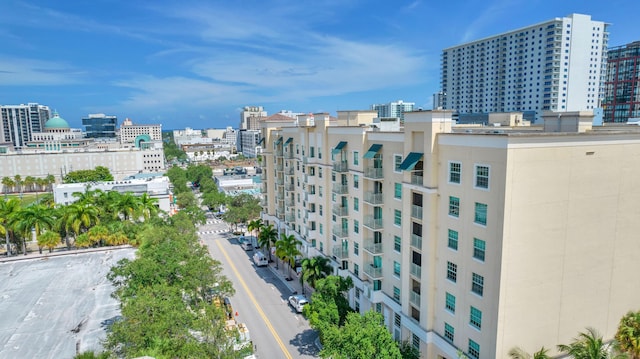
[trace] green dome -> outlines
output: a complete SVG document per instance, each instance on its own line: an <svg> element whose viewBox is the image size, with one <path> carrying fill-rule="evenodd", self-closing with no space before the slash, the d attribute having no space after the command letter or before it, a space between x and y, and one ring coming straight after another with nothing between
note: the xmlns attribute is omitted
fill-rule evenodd
<svg viewBox="0 0 640 359"><path fill-rule="evenodd" d="M57 114L59 113L54 113L53 117L51 118L45 123L44 128L47 129L69 129L70 127L67 121L62 118Z"/></svg>

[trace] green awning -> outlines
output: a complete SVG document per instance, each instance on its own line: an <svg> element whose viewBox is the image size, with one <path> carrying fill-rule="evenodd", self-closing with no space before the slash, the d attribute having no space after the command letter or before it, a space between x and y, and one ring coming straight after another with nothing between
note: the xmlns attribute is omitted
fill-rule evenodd
<svg viewBox="0 0 640 359"><path fill-rule="evenodd" d="M332 151L332 155L333 153L334 155L340 152L347 144L347 142L345 141L340 141Z"/></svg>
<svg viewBox="0 0 640 359"><path fill-rule="evenodd" d="M293 141L293 138L290 137L285 141L284 146L286 146Z"/></svg>
<svg viewBox="0 0 640 359"><path fill-rule="evenodd" d="M374 158L377 153L379 152L382 147L382 145L380 144L373 144L369 149L364 155L363 158L366 159L370 159Z"/></svg>
<svg viewBox="0 0 640 359"><path fill-rule="evenodd" d="M265 139L265 137L262 137L258 142L257 144L260 145L264 143Z"/></svg>
<svg viewBox="0 0 640 359"><path fill-rule="evenodd" d="M282 136L280 137L276 140L274 144L277 145L278 145L282 142L283 138Z"/></svg>
<svg viewBox="0 0 640 359"><path fill-rule="evenodd" d="M423 157L423 153L411 152L410 152L401 164L400 169L404 171L409 171L413 169L419 160Z"/></svg>

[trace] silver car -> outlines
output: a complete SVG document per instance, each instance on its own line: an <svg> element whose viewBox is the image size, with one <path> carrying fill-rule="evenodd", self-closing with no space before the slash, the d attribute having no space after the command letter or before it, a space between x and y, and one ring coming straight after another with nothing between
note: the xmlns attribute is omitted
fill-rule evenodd
<svg viewBox="0 0 640 359"><path fill-rule="evenodd" d="M299 295L293 295L288 298L289 304L295 309L297 313L302 313L304 306L308 304L308 300L305 296L301 295L297 294Z"/></svg>

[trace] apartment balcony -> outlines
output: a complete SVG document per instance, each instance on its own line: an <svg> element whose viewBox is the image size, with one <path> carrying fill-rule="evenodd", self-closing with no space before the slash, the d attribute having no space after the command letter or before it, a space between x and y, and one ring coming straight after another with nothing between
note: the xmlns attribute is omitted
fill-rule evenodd
<svg viewBox="0 0 640 359"><path fill-rule="evenodd" d="M383 168L366 168L364 174L364 178L371 179L381 179L384 177L383 172Z"/></svg>
<svg viewBox="0 0 640 359"><path fill-rule="evenodd" d="M411 237L411 246L416 247L414 248L422 249L422 239L424 239L420 236L415 234L412 234Z"/></svg>
<svg viewBox="0 0 640 359"><path fill-rule="evenodd" d="M295 199L293 195L292 195L285 199L285 204L290 207L296 206L295 205Z"/></svg>
<svg viewBox="0 0 640 359"><path fill-rule="evenodd" d="M348 172L348 165L347 161L340 161L333 164L333 171L341 173L346 172Z"/></svg>
<svg viewBox="0 0 640 359"><path fill-rule="evenodd" d="M383 247L382 243L375 243L373 238L366 238L364 241L364 249L368 252L373 255L378 255L383 254Z"/></svg>
<svg viewBox="0 0 640 359"><path fill-rule="evenodd" d="M377 267L372 263L366 263L364 266L364 273L373 280L381 279L383 277L382 274L382 269L381 267Z"/></svg>
<svg viewBox="0 0 640 359"><path fill-rule="evenodd" d="M374 218L373 215L369 215L364 218L364 226L372 230L378 230L383 229L383 219L381 218Z"/></svg>
<svg viewBox="0 0 640 359"><path fill-rule="evenodd" d="M380 192L368 191L364 193L364 202L368 204L375 205L379 205L383 204L383 193Z"/></svg>
<svg viewBox="0 0 640 359"><path fill-rule="evenodd" d="M334 245L332 249L332 255L339 259L347 259L349 256L348 249L343 247L341 246L343 245Z"/></svg>
<svg viewBox="0 0 640 359"><path fill-rule="evenodd" d="M422 269L421 266L418 265L414 263L411 263L410 268L410 274L415 277L419 279L421 278L421 273Z"/></svg>
<svg viewBox="0 0 640 359"><path fill-rule="evenodd" d="M411 173L411 184L416 185L423 186L424 181L423 176L423 171L416 171Z"/></svg>
<svg viewBox="0 0 640 359"><path fill-rule="evenodd" d="M287 159L294 159L295 157L294 158L294 153L292 152L285 152L284 154L284 158Z"/></svg>
<svg viewBox="0 0 640 359"><path fill-rule="evenodd" d="M280 191L278 191L275 193L275 197L276 201L284 201L284 193Z"/></svg>
<svg viewBox="0 0 640 359"><path fill-rule="evenodd" d="M275 156L283 157L281 156L283 156L283 149L281 148L277 148L274 152Z"/></svg>
<svg viewBox="0 0 640 359"><path fill-rule="evenodd" d="M332 227L332 234L336 236L338 238L347 238L348 236L348 229L346 228L344 228L338 225Z"/></svg>
<svg viewBox="0 0 640 359"><path fill-rule="evenodd" d="M294 174L294 167L290 166L291 167L286 167L284 171L285 173L285 175L290 175L290 176Z"/></svg>
<svg viewBox="0 0 640 359"><path fill-rule="evenodd" d="M269 178L267 173L266 168L262 168L262 172L260 176L260 177L263 182L268 180L268 178Z"/></svg>
<svg viewBox="0 0 640 359"><path fill-rule="evenodd" d="M348 215L348 207L340 205L333 205L332 209L332 213L335 215L339 217L343 217Z"/></svg>
<svg viewBox="0 0 640 359"><path fill-rule="evenodd" d="M305 156L303 156L302 159L303 164L308 164L309 162L309 157Z"/></svg>
<svg viewBox="0 0 640 359"><path fill-rule="evenodd" d="M347 194L348 192L348 185L345 184L335 183L332 186L332 192L338 194Z"/></svg>
<svg viewBox="0 0 640 359"><path fill-rule="evenodd" d="M294 191L295 187L296 186L292 183L288 183L286 184L285 185L285 191Z"/></svg>
<svg viewBox="0 0 640 359"><path fill-rule="evenodd" d="M263 197L260 201L260 206L262 207L266 207L268 205L268 201L266 197Z"/></svg>
<svg viewBox="0 0 640 359"><path fill-rule="evenodd" d="M309 221L318 221L317 214L315 211L311 212L312 211L307 211L305 215L305 218Z"/></svg>
<svg viewBox="0 0 640 359"><path fill-rule="evenodd" d="M421 206L416 205L412 205L411 212L411 217L417 219L422 220L423 216L423 207Z"/></svg>
<svg viewBox="0 0 640 359"><path fill-rule="evenodd" d="M268 183L266 182L262 182L260 185L261 194L262 193L267 193L268 189Z"/></svg>
<svg viewBox="0 0 640 359"><path fill-rule="evenodd" d="M294 222L295 220L295 214L293 213L287 213L285 216L285 220L288 222Z"/></svg>
<svg viewBox="0 0 640 359"><path fill-rule="evenodd" d="M276 208L277 213L278 212L280 212L284 213L285 209L284 204L278 204Z"/></svg>
<svg viewBox="0 0 640 359"><path fill-rule="evenodd" d="M284 167L283 163L277 163L275 166L276 171L281 172L284 170Z"/></svg>
<svg viewBox="0 0 640 359"><path fill-rule="evenodd" d="M413 291L413 290L411 291L410 292L410 303L419 308L420 306L420 299L421 295L420 294Z"/></svg>
<svg viewBox="0 0 640 359"><path fill-rule="evenodd" d="M276 217L281 220L284 220L285 216L284 210L280 211L281 210L276 210Z"/></svg>
<svg viewBox="0 0 640 359"><path fill-rule="evenodd" d="M284 179L280 177L277 177L275 181L277 186L283 186L284 184Z"/></svg>

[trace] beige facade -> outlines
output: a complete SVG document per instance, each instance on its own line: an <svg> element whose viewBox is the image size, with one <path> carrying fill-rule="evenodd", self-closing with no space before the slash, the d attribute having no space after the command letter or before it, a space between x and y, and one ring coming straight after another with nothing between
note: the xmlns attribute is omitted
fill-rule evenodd
<svg viewBox="0 0 640 359"><path fill-rule="evenodd" d="M139 135L148 135L152 141L162 141L162 124L133 124L131 120L127 118L123 122L120 127L119 132L120 141L122 144L133 143Z"/></svg>
<svg viewBox="0 0 640 359"><path fill-rule="evenodd" d="M565 113L561 133L557 124L543 128L454 128L449 111L407 112L403 127L388 125L365 112L341 111L337 120L326 114L299 116L295 126L289 122L265 122L262 129L265 140L263 167L264 219L283 232L294 235L303 242L301 250L305 256L324 255L331 258L337 273L353 277L356 288L348 295L351 305L362 312L373 308L383 313L388 328L397 339L407 339L420 348L423 358L458 358L458 349L472 358L505 358L510 348L518 345L531 353L543 346L554 352L557 344L567 343L588 325L598 329L607 340L613 338L619 319L629 310L636 310L640 291L640 246L636 238L640 228L640 190L636 184L640 174L640 135L629 128L588 128L589 113ZM557 113L545 117L558 119Z"/></svg>

